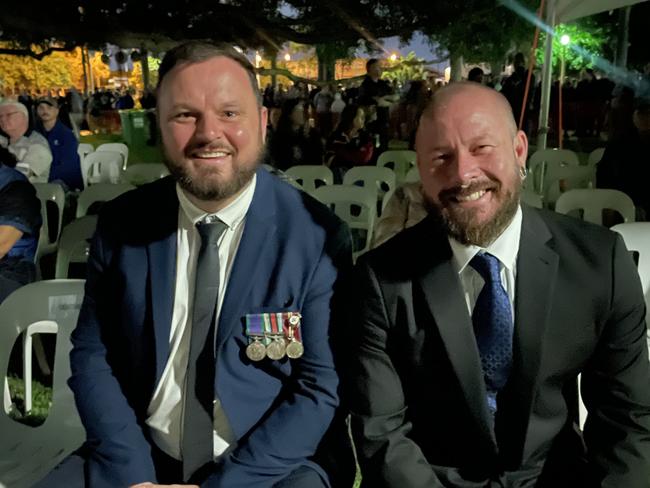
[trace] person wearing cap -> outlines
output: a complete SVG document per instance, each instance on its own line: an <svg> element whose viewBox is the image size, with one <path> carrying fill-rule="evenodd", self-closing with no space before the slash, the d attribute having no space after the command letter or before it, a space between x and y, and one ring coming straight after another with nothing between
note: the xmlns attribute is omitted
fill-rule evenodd
<svg viewBox="0 0 650 488"><path fill-rule="evenodd" d="M29 115L27 107L21 103L9 100L0 102L0 128L3 132L0 136L0 146L6 148L15 155L18 162L15 168L27 175L31 182L47 182L49 175L52 159L52 155L47 140L39 133L29 128Z"/></svg>
<svg viewBox="0 0 650 488"><path fill-rule="evenodd" d="M58 102L55 98L48 96L37 100L36 110L39 121L37 125L37 131L46 138L53 156L49 177L49 182L62 182L68 189L83 189L83 181L80 164L80 158L78 152L78 142L72 130L63 124L59 119L59 107Z"/></svg>

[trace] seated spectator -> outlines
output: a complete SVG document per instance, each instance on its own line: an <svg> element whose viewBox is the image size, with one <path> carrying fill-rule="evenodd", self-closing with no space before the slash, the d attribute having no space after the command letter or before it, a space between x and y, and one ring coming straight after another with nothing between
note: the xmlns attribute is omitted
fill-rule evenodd
<svg viewBox="0 0 650 488"><path fill-rule="evenodd" d="M284 102L277 126L269 143L271 158L276 168L283 170L296 165L322 164L322 157L323 149L319 134L305 121L305 108L303 102L298 99L291 99Z"/></svg>
<svg viewBox="0 0 650 488"><path fill-rule="evenodd" d="M16 168L27 176L33 182L47 182L52 160L52 155L47 140L37 132L29 129L29 116L27 108L23 104L13 101L2 101L0 105L0 128L6 136L0 134L0 146L9 150L17 159Z"/></svg>
<svg viewBox="0 0 650 488"><path fill-rule="evenodd" d="M608 143L604 154L597 168L597 188L611 188L624 192L633 200L637 210L642 209L645 215L640 216L647 219L650 214L650 192L648 192L647 185L650 180L650 101L639 101L633 115L634 126L631 130Z"/></svg>
<svg viewBox="0 0 650 488"><path fill-rule="evenodd" d="M373 140L365 130L365 112L359 105L351 104L345 107L341 115L341 119L337 127L328 140L327 149L327 160L335 174L335 180L341 178L346 171L354 166L369 164L372 158L374 149Z"/></svg>
<svg viewBox="0 0 650 488"><path fill-rule="evenodd" d="M320 133L326 138L331 132L333 127L332 120L331 106L334 100L334 94L331 85L327 84L320 91L315 94L314 99L314 103L316 114L317 127Z"/></svg>
<svg viewBox="0 0 650 488"><path fill-rule="evenodd" d="M406 183L398 187L387 203L382 212L381 216L375 225L372 247L376 247L388 240L403 230L413 226L422 220L427 214L427 210L422 191L422 187L420 182L415 182L411 183Z"/></svg>
<svg viewBox="0 0 650 488"><path fill-rule="evenodd" d="M36 109L39 122L37 126L37 131L46 138L53 156L49 177L50 182L63 183L67 189L78 190L83 189L83 181L80 164L80 158L78 152L78 142L72 131L59 120L59 109L57 100L50 97L43 97L37 101Z"/></svg>
<svg viewBox="0 0 650 488"><path fill-rule="evenodd" d="M36 276L36 269L34 263L41 223L40 204L33 186L24 175L15 169L16 157L7 149L0 146L0 303L16 289L34 280Z"/></svg>
<svg viewBox="0 0 650 488"><path fill-rule="evenodd" d="M417 121L421 112L429 97L429 92L427 84L424 80L412 80L407 91L395 108L391 115L392 137L404 141L409 141L409 148L413 149L415 132L417 128Z"/></svg>

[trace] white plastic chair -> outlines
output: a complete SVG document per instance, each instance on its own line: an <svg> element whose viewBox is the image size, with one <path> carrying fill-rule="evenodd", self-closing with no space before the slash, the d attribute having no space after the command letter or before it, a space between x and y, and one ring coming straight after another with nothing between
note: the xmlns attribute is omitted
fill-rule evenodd
<svg viewBox="0 0 650 488"><path fill-rule="evenodd" d="M530 157L528 163L529 174L533 181L533 188L535 192L541 195L545 194L544 184L545 180L544 176L548 165L571 166L579 166L579 160L577 154L573 151L562 149L541 149L533 153Z"/></svg>
<svg viewBox="0 0 650 488"><path fill-rule="evenodd" d="M41 202L41 212L43 220L43 224L40 231L37 258L38 258L56 251L61 230L62 220L65 204L65 193L63 189L60 185L53 183L33 183L37 196ZM56 204L58 212L57 220L54 223L49 221L46 202L51 201ZM50 229L55 228L54 238L50 240Z"/></svg>
<svg viewBox="0 0 650 488"><path fill-rule="evenodd" d="M169 171L165 165L161 163L142 163L130 166L123 172L121 178L122 182L137 186L152 182L162 178L170 174Z"/></svg>
<svg viewBox="0 0 650 488"><path fill-rule="evenodd" d="M118 184L100 183L88 187L80 193L77 203L76 217L78 218L86 215L90 206L96 202L105 202L111 200L128 191L135 189L133 185L122 183Z"/></svg>
<svg viewBox="0 0 650 488"><path fill-rule="evenodd" d="M127 145L123 143L105 143L98 146L95 150L97 152L102 152L106 151L115 152L119 153L122 157L122 164L121 169L123 170L127 168L129 153L129 149Z"/></svg>
<svg viewBox="0 0 650 488"><path fill-rule="evenodd" d="M562 193L571 189L578 189L593 188L595 185L595 167L587 166L564 165L556 162L547 163L543 185L543 199L549 208L553 208L557 200Z"/></svg>
<svg viewBox="0 0 650 488"><path fill-rule="evenodd" d="M574 189L563 193L558 199L555 206L555 211L559 213L566 214L574 210L583 210L583 220L601 225L603 224L602 213L603 209L609 209L617 211L623 218L626 223L635 221L635 207L631 198L624 193L617 190L607 189Z"/></svg>
<svg viewBox="0 0 650 488"><path fill-rule="evenodd" d="M522 202L526 204L535 208L543 208L543 200L541 196L528 189L522 189L520 198Z"/></svg>
<svg viewBox="0 0 650 488"><path fill-rule="evenodd" d="M359 166L349 169L345 174L343 180L343 185L355 185L376 189L378 200L381 200L378 213L380 215L388 200L394 192L396 187L396 174L390 169L385 167L365 166Z"/></svg>
<svg viewBox="0 0 650 488"><path fill-rule="evenodd" d="M597 148L590 153L588 157L588 166L593 167L595 167L601 160L605 152L605 148Z"/></svg>
<svg viewBox="0 0 650 488"><path fill-rule="evenodd" d="M71 349L70 334L76 324L83 295L84 280L52 280L31 283L15 291L0 305L0 376L6 388L9 357L13 346L23 331L30 335L40 328L56 331L56 339L51 407L44 423L36 427L20 424L8 416L6 406L0 414L0 429L3 441L0 445L0 486L15 488L29 487L36 483L84 441L85 433L75 406L72 393L66 383L70 375L69 354Z"/></svg>
<svg viewBox="0 0 650 488"><path fill-rule="evenodd" d="M353 185L331 185L320 187L314 191L313 196L318 200L333 209L334 213L347 223L351 230L365 231L365 235L353 253L354 260L363 253L370 249L376 216L376 210L377 194L375 189L367 187L361 187Z"/></svg>
<svg viewBox="0 0 650 488"><path fill-rule="evenodd" d="M97 216L93 215L87 215L71 222L63 228L59 244L55 266L55 278L60 279L68 278L69 268L70 264L75 263L86 263L88 258L90 247L90 242L96 229L97 221Z"/></svg>
<svg viewBox="0 0 650 488"><path fill-rule="evenodd" d="M111 151L96 152L87 155L81 163L82 176L84 180L85 187L98 183L118 183L122 170L122 157L119 153Z"/></svg>
<svg viewBox="0 0 650 488"><path fill-rule="evenodd" d="M288 168L285 172L286 175L290 177L299 184L304 191L308 193L312 193L318 188L317 183L321 185L333 185L334 179L332 171L327 167L323 165L301 165Z"/></svg>
<svg viewBox="0 0 650 488"><path fill-rule="evenodd" d="M83 161L87 155L95 151L94 147L92 144L86 143L79 143L78 146L77 151L79 155L81 161Z"/></svg>
<svg viewBox="0 0 650 488"><path fill-rule="evenodd" d="M638 252L638 259L637 268L641 282L646 304L646 323L650 325L650 222L632 222L615 225L610 229L617 232L622 236L628 250Z"/></svg>
<svg viewBox="0 0 650 488"><path fill-rule="evenodd" d="M386 167L394 171L398 184L404 182L406 176L411 169L416 166L417 156L415 151L407 150L388 150L390 151L385 151L379 155L377 162L377 167Z"/></svg>
<svg viewBox="0 0 650 488"><path fill-rule="evenodd" d="M404 183L412 183L419 182L421 179L418 167L416 166L412 167L407 173L404 180Z"/></svg>

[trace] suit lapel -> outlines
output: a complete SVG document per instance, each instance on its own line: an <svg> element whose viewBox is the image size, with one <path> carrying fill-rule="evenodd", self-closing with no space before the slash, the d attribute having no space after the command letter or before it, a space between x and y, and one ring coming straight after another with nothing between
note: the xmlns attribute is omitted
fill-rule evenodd
<svg viewBox="0 0 650 488"><path fill-rule="evenodd" d="M479 354L470 316L468 312L460 280L453 263L453 253L443 232L432 238L437 241L434 249L428 248L419 260L419 268L429 270L418 278L429 308L433 316L448 356L478 428L493 449L493 453L496 454L496 445L491 426L491 421L486 401L486 391ZM419 241L428 246L432 245L430 236ZM428 222L427 228L435 228L435 224ZM422 265L433 260L436 261L428 265Z"/></svg>
<svg viewBox="0 0 650 488"><path fill-rule="evenodd" d="M155 217L151 222L152 229L150 235L154 237L147 246L149 277L150 301L149 306L152 313L155 343L156 371L156 380L154 384L158 384L169 355L169 339L173 310L176 275L178 212L179 206L173 179L168 178L168 184L162 187L159 203Z"/></svg>
<svg viewBox="0 0 650 488"><path fill-rule="evenodd" d="M547 244L552 236L537 211L522 205L523 215L521 237L517 263L515 310L515 328L513 347L513 368L511 376L500 398L497 425L497 436L506 466L520 466L533 402L537 384L544 343L544 335L548 324L559 259L558 254Z"/></svg>
<svg viewBox="0 0 650 488"><path fill-rule="evenodd" d="M232 333L233 328L240 322L241 314L252 286L260 280L261 264L265 262L275 263L276 260L267 257L277 255L278 243L275 238L276 230L275 216L276 210L275 197L272 186L271 176L266 170L260 169L257 173L257 182L254 196L247 214L244 230L229 279L220 314L216 340L217 355L222 344Z"/></svg>

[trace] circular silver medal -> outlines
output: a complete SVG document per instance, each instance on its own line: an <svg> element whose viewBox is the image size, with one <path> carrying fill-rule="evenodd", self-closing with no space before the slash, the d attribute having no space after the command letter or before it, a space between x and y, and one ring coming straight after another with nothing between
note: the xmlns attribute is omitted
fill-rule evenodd
<svg viewBox="0 0 650 488"><path fill-rule="evenodd" d="M274 360L278 360L282 359L285 355L285 346L284 341L280 338L276 337L266 348L266 355L269 359Z"/></svg>
<svg viewBox="0 0 650 488"><path fill-rule="evenodd" d="M266 353L266 348L263 343L262 344L259 340L255 340L249 344L246 348L246 355L250 360L255 362L260 361L265 357Z"/></svg>
<svg viewBox="0 0 650 488"><path fill-rule="evenodd" d="M289 358L293 359L297 359L301 357L304 352L304 348L302 344L294 339L289 342L286 347L286 354Z"/></svg>

